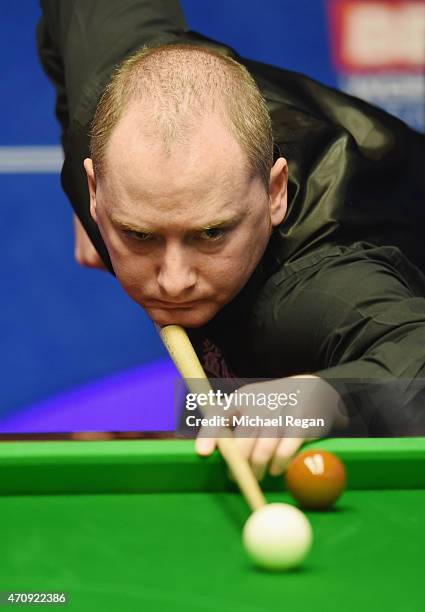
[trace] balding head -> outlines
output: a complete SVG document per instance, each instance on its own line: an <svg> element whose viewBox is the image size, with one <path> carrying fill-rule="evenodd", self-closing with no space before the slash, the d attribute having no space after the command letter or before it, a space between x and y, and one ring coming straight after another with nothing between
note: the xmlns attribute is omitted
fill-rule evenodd
<svg viewBox="0 0 425 612"><path fill-rule="evenodd" d="M231 58L210 49L180 44L143 49L128 59L118 68L99 103L92 125L91 150L95 171L100 178L106 172L108 146L112 133L127 110L137 108L140 112L138 116L134 116L134 129L139 130L147 139L161 142L164 150L170 153L174 146L186 142L193 134L193 130L207 117L214 115L222 121L223 125L239 144L246 156L248 170L253 175L258 175L267 189L273 158L273 145L271 123L267 107L253 79L243 66Z"/></svg>

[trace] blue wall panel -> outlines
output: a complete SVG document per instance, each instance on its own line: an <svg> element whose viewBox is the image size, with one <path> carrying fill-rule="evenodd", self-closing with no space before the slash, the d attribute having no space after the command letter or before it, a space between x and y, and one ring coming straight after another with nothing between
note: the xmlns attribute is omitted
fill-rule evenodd
<svg viewBox="0 0 425 612"><path fill-rule="evenodd" d="M71 210L60 188L58 175L4 175L0 176L1 201L0 224L2 235L2 271L0 310L0 411L5 411L104 375L165 356L165 352L152 326L140 308L126 297L114 279L105 273L79 268L73 261ZM184 0L182 4L191 28L228 43L244 56L305 72L330 84L336 83L330 65L323 4L321 0L271 0L267 2L226 0ZM2 3L0 10L0 31L1 81L0 112L2 119L0 145L56 145L59 141L59 129L55 119L53 89L39 66L35 44L35 27L41 11L36 0L22 0L16 3Z"/></svg>

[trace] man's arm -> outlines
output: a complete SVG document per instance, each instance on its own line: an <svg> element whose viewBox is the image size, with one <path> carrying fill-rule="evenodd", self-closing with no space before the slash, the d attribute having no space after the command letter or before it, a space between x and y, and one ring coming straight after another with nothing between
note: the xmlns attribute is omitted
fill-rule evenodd
<svg viewBox="0 0 425 612"><path fill-rule="evenodd" d="M421 430L425 427L425 408L414 402L425 386L425 276L395 247L379 247L358 243L350 247L334 247L309 255L283 267L266 286L262 298L264 306L260 319L266 322L257 338L260 354L267 360L282 364L283 371L292 367L314 373L345 392L346 397L355 396L364 404L369 390L380 407L370 423L371 433L396 435L415 427ZM372 385L374 381L382 381L380 388ZM364 383L363 392L355 386ZM397 389L392 385L394 380L398 380ZM370 411L366 416L373 417Z"/></svg>
<svg viewBox="0 0 425 612"><path fill-rule="evenodd" d="M425 435L425 276L394 247L377 247L358 243L349 247L333 247L316 252L286 265L270 279L261 296L256 318L261 323L252 341L257 345L257 357L269 371L275 371L275 381L247 385L239 390L264 396L278 391L289 393L294 390L294 380L308 399L301 405L308 416L324 417L328 429L323 434L388 436ZM310 434L301 432L294 437L288 430L280 438L257 431L254 436L251 431L240 436L237 442L260 479L268 468L275 475L283 472L289 460ZM199 454L210 454L216 442L210 432L204 430L196 442ZM310 380L305 385L294 376L278 377L279 372L306 372Z"/></svg>
<svg viewBox="0 0 425 612"><path fill-rule="evenodd" d="M87 261L91 267L106 267L113 272L107 251L96 224L91 217L88 191L83 161L89 154L89 129L97 103L115 67L127 56L146 44L174 42L187 28L178 0L165 0L158 2L147 0L41 0L42 16L37 29L37 42L40 59L47 74L55 87L57 96L56 113L62 128L62 142L65 154L65 161L62 173L62 185L72 204L75 212L75 249L83 264Z"/></svg>
<svg viewBox="0 0 425 612"><path fill-rule="evenodd" d="M150 0L76 0L41 0L43 26L49 35L50 46L60 58L62 66L68 106L69 123L76 121L81 125L88 125L92 119L97 102L111 76L113 69L127 56L147 43L168 42L176 39L179 34L188 29L178 0L163 0L157 3ZM40 49L45 57L48 49Z"/></svg>

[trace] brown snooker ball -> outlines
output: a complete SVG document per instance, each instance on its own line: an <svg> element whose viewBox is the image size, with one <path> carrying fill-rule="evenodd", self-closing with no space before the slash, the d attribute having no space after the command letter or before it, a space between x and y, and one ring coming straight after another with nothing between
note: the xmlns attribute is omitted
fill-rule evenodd
<svg viewBox="0 0 425 612"><path fill-rule="evenodd" d="M346 470L340 459L330 452L323 450L307 450L297 455L290 463L287 469L285 479L287 488L297 502L305 509L323 510L330 509L346 488Z"/></svg>

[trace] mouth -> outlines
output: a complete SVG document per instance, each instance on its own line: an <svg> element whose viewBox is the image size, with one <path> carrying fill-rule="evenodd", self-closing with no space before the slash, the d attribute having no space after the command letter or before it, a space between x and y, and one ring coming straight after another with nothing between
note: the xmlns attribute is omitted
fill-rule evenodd
<svg viewBox="0 0 425 612"><path fill-rule="evenodd" d="M145 305L149 308L157 308L165 310L183 310L190 309L199 304L199 300L195 302L163 302L161 301L149 302Z"/></svg>

